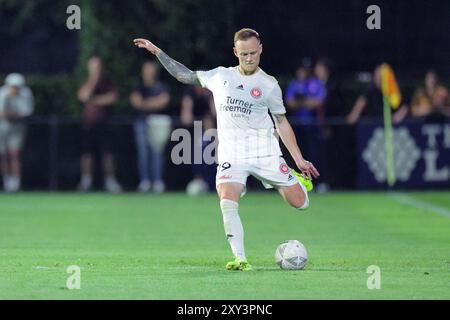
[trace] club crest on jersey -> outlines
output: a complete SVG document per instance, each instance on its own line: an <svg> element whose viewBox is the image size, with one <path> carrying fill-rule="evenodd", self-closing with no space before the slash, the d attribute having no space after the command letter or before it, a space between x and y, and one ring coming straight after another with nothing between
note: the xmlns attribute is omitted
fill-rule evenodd
<svg viewBox="0 0 450 320"><path fill-rule="evenodd" d="M250 92L252 97L256 99L259 99L260 98L262 94L261 89L260 89L257 87L253 88L252 88Z"/></svg>
<svg viewBox="0 0 450 320"><path fill-rule="evenodd" d="M282 174L287 174L289 171L289 166L288 168L287 164L284 163L280 165L280 172L284 173Z"/></svg>

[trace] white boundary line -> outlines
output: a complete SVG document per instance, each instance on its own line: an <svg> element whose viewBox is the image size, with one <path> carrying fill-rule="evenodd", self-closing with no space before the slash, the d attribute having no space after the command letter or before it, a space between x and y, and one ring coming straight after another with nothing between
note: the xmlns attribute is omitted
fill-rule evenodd
<svg viewBox="0 0 450 320"><path fill-rule="evenodd" d="M447 209L424 201L415 199L412 197L406 194L402 193L390 193L389 196L394 199L400 203L408 205L416 208L420 208L425 210L439 214L448 218L450 218L450 210Z"/></svg>

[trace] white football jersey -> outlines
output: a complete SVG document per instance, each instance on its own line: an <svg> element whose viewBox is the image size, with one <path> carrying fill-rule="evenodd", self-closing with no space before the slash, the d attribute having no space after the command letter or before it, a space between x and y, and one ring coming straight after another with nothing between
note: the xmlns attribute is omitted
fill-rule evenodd
<svg viewBox="0 0 450 320"><path fill-rule="evenodd" d="M247 76L240 73L237 67L220 67L207 71L197 71L197 75L202 86L212 91L217 115L218 145L218 163L250 161L261 157L280 156L281 152L274 126L269 114L285 114L286 110L283 104L281 89L276 79L260 69L254 74Z"/></svg>

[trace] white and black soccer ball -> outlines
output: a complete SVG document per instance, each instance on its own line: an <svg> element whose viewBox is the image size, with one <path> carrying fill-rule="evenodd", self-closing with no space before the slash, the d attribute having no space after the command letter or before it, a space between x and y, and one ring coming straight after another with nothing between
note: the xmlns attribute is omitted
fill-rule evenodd
<svg viewBox="0 0 450 320"><path fill-rule="evenodd" d="M275 252L275 256L276 262L282 269L295 270L299 270L303 269L306 265L308 260L308 255L307 251L305 247L302 243L297 240L287 240L279 245Z"/></svg>

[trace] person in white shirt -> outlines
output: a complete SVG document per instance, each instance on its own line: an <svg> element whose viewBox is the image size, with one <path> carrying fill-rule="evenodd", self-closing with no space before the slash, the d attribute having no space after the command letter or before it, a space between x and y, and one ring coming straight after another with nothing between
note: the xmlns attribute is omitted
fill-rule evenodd
<svg viewBox="0 0 450 320"><path fill-rule="evenodd" d="M236 67L220 67L207 71L193 71L171 58L149 40L140 38L134 40L134 44L140 48L144 48L156 56L169 73L182 83L202 86L212 91L217 115L218 143L218 166L216 180L216 185L223 217L225 232L235 258L226 265L227 270L252 270L252 266L247 261L244 248L244 233L238 210L240 197L245 193L247 176L251 175L260 180L266 188L275 188L290 205L298 209L306 209L309 204L307 188L312 189L311 179L319 176L319 172L312 163L304 159L298 146L294 132L285 115L286 111L283 103L281 90L276 79L268 75L259 67L262 44L259 34L253 29L245 28L235 32L233 52L240 62ZM302 174L298 174L287 166L282 155L269 112L273 117L277 132Z"/></svg>
<svg viewBox="0 0 450 320"><path fill-rule="evenodd" d="M17 192L21 187L21 152L23 145L26 132L25 118L32 114L34 107L34 100L32 92L25 84L25 80L22 74L12 73L5 78L5 85L0 88L0 153L4 190L8 192Z"/></svg>

